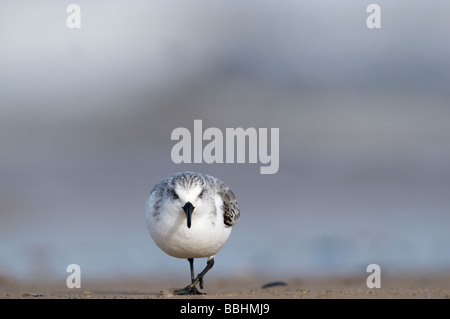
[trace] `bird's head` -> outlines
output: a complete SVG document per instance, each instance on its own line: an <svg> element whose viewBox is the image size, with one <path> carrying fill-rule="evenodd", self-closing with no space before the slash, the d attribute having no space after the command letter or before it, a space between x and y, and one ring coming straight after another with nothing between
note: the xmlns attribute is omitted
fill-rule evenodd
<svg viewBox="0 0 450 319"><path fill-rule="evenodd" d="M174 204L186 215L187 227L190 228L192 221L192 215L196 207L200 207L203 206L203 197L205 193L205 190L201 184L197 183L185 184L178 182L168 187L168 195L172 200L173 204Z"/></svg>

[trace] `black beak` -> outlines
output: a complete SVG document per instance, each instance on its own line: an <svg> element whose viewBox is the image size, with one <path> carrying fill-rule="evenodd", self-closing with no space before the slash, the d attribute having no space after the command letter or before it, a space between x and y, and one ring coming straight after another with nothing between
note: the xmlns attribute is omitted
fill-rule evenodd
<svg viewBox="0 0 450 319"><path fill-rule="evenodd" d="M183 207L183 209L186 215L187 219L187 227L190 228L191 226L191 219L192 213L195 207L189 202L187 202Z"/></svg>

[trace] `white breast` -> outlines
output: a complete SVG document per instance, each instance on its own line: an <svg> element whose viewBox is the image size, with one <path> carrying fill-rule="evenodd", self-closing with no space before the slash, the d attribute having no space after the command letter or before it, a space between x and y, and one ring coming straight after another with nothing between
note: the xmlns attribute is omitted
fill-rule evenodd
<svg viewBox="0 0 450 319"><path fill-rule="evenodd" d="M169 255L179 258L194 258L211 257L217 254L229 237L231 232L231 227L225 227L221 205L216 205L216 214L201 207L195 208L192 217L191 228L188 228L185 214L183 210L177 210L172 207L164 207L159 214L155 215L150 204L151 199L148 198L146 208L146 219L148 228L151 236L159 248Z"/></svg>

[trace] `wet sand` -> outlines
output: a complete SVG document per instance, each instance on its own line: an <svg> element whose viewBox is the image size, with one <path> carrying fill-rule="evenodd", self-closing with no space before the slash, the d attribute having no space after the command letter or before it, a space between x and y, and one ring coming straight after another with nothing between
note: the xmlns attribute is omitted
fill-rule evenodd
<svg viewBox="0 0 450 319"><path fill-rule="evenodd" d="M205 279L204 295L194 296L178 296L172 294L173 289L182 287L187 283L182 279L161 280L157 278L152 280L139 278L108 281L90 281L82 282L81 288L68 289L65 282L24 283L0 277L0 298L27 299L167 299L185 298L208 299L330 299L336 299L390 299L417 298L450 299L450 275L421 276L411 276L382 278L381 288L367 288L366 277L347 278L341 277L312 279L292 278L288 279L259 277L224 279L210 277ZM263 288L265 284L270 287Z"/></svg>

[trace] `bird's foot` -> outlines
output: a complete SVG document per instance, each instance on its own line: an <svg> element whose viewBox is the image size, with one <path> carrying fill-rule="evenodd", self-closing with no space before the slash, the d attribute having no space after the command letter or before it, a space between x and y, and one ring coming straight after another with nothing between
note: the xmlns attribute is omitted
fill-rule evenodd
<svg viewBox="0 0 450 319"><path fill-rule="evenodd" d="M189 285L184 288L178 289L177 288L174 292L175 295L204 295L207 293L200 292L195 286Z"/></svg>
<svg viewBox="0 0 450 319"><path fill-rule="evenodd" d="M189 285L181 289L178 289L174 291L174 294L179 295L205 295L206 293L201 292L196 288L197 282L199 285L200 289L203 289L203 275L199 274L195 280Z"/></svg>

